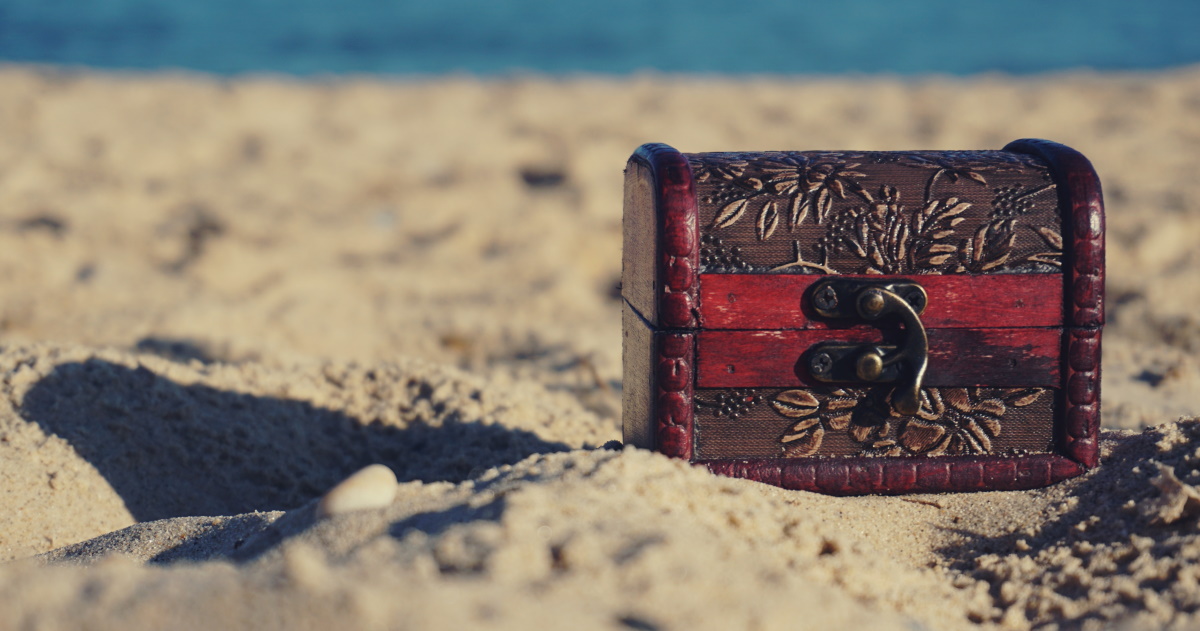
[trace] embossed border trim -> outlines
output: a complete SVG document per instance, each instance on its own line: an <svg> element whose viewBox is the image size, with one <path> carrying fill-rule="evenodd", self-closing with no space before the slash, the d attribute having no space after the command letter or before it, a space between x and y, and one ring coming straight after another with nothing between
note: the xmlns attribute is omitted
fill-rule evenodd
<svg viewBox="0 0 1200 631"><path fill-rule="evenodd" d="M716 474L751 479L788 489L814 491L832 495L891 494L930 492L956 492L998 490L1020 490L1043 487L1080 474L1085 470L1083 465L1068 457L1050 454L1041 454L1016 457L970 457L966 456L922 458L867 457L774 461L756 459L742 460L704 460L695 462Z"/></svg>
<svg viewBox="0 0 1200 631"><path fill-rule="evenodd" d="M697 222L698 209L693 176L690 164L684 155L666 144L648 143L638 148L631 159L640 161L650 169L655 183L655 207L660 227L655 289L659 320L656 324L665 328L694 328L700 325L697 304L697 272L699 260L699 242Z"/></svg>
<svg viewBox="0 0 1200 631"><path fill-rule="evenodd" d="M1087 468L1097 466L1099 455L1101 368L1101 334L1104 321L1105 259L1105 220L1101 184L1090 161L1080 153L1064 145L1041 139L1021 139L1009 143L1003 150L1031 154L1047 162L1058 187L1061 206L1069 212L1063 223L1070 233L1064 236L1065 261L1070 261L1069 271L1064 270L1065 295L1068 328L1064 331L1063 388L1065 395L1065 424L1061 443L1066 454Z"/></svg>
<svg viewBox="0 0 1200 631"><path fill-rule="evenodd" d="M654 413L656 430L655 435L657 449L667 456L688 460L693 458L694 420L694 376L695 336L691 333L660 333L655 335L654 371L655 393Z"/></svg>

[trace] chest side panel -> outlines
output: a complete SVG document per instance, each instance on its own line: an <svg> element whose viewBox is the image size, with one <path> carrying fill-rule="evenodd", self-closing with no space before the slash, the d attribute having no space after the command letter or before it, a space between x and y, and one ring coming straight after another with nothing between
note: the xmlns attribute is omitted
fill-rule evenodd
<svg viewBox="0 0 1200 631"><path fill-rule="evenodd" d="M659 227L656 218L654 180L650 167L644 162L635 159L628 162L625 173L623 223L622 294L626 302L651 323L657 322L657 268L656 255L659 238Z"/></svg>
<svg viewBox="0 0 1200 631"><path fill-rule="evenodd" d="M654 346L652 329L634 310L626 301L622 310L623 337L622 342L623 379L622 395L623 443L646 449L655 448L654 405L655 394L652 371Z"/></svg>

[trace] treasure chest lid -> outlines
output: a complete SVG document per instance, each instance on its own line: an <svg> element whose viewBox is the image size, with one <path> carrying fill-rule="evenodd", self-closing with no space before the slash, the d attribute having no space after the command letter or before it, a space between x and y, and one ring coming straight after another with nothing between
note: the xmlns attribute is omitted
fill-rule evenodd
<svg viewBox="0 0 1200 631"><path fill-rule="evenodd" d="M1103 325L1103 213L1098 179L1086 158L1068 147L1044 140L1017 140L999 151L791 151L683 154L663 144L645 144L631 157L626 173L623 296L648 323L661 328L747 329L818 329L840 326L812 316L799 298L822 275L919 277L929 296L927 328L965 328L1071 326L1097 327Z"/></svg>

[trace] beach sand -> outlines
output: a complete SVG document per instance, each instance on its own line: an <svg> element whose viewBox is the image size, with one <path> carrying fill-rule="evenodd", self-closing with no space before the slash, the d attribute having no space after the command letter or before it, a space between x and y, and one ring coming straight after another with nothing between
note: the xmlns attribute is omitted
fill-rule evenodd
<svg viewBox="0 0 1200 631"><path fill-rule="evenodd" d="M99 74L0 67L0 587L0 629L259 628L519 629L1068 628L1200 627L1200 420L1200 67L1153 74L1068 73L1028 78L709 79L668 77L386 81ZM1090 156L1104 184L1108 209L1108 316L1103 365L1104 463L1080 479L1029 492L835 498L722 478L659 455L613 444L620 436L620 262L622 171L626 157L642 142L666 142L684 151L799 149L996 149L1019 137L1043 137L1069 144ZM370 475L318 505L337 482L373 462L389 466L400 483ZM376 507L344 513L346 500Z"/></svg>

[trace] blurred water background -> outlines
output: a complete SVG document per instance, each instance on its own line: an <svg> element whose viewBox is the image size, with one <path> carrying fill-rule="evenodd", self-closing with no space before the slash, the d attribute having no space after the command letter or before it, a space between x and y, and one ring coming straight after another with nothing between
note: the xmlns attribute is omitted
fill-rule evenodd
<svg viewBox="0 0 1200 631"><path fill-rule="evenodd" d="M834 2L703 0L457 0L417 1L377 0L0 0L0 61L146 70L184 69L222 74L273 72L290 74L363 73L422 75L456 72L489 75L517 72L623 74L640 71L733 74L935 73L964 74L995 71L1019 74L1078 68L1117 70L1162 68L1200 62L1200 0L924 0L845 0Z"/></svg>

